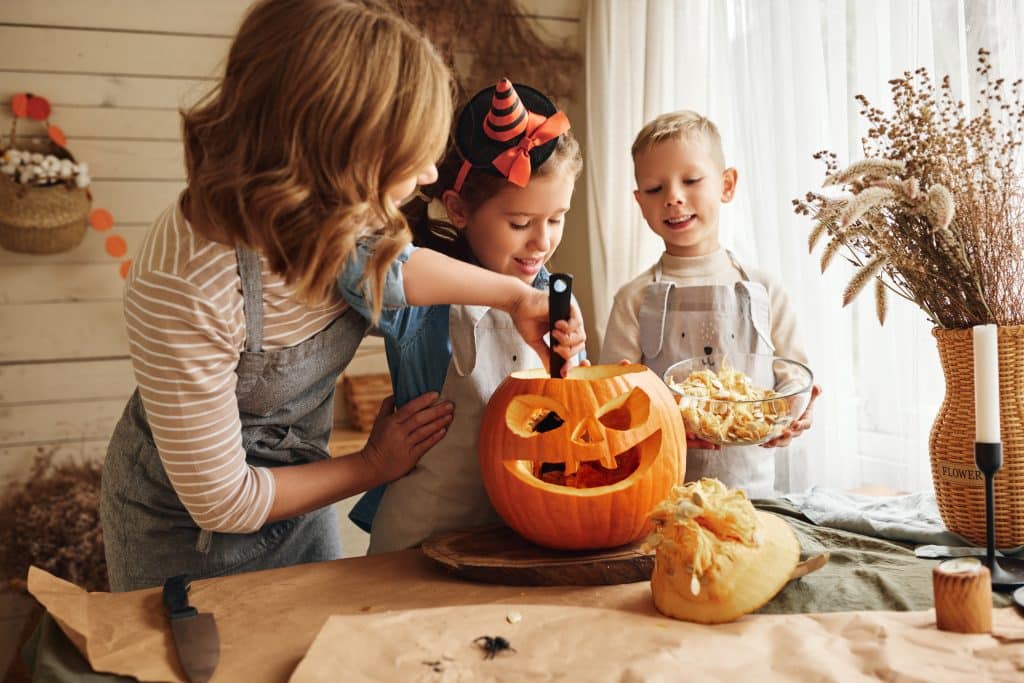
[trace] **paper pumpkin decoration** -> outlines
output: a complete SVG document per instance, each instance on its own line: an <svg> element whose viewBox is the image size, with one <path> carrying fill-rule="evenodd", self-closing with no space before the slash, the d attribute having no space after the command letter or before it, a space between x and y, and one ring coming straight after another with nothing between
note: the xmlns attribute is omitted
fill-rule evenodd
<svg viewBox="0 0 1024 683"><path fill-rule="evenodd" d="M755 510L743 491L728 488L716 479L706 478L675 488L670 496L650 513L656 531L648 538L647 545L655 549L655 566L650 579L655 607L665 615L682 620L707 624L727 622L758 609L773 598L788 582L799 561L800 547L795 534L782 518L770 513Z"/></svg>
<svg viewBox="0 0 1024 683"><path fill-rule="evenodd" d="M20 93L15 95L12 97L11 104L12 114L17 118L28 116L28 102L30 95L27 93Z"/></svg>
<svg viewBox="0 0 1024 683"><path fill-rule="evenodd" d="M27 97L27 104L26 109L28 117L38 121L46 121L49 117L51 110L49 102L45 98L28 94Z"/></svg>
<svg viewBox="0 0 1024 683"><path fill-rule="evenodd" d="M578 367L570 370L567 378L551 379L543 369L512 373L494 392L485 411L479 437L479 457L482 479L495 511L520 535L536 544L559 549L595 549L619 546L642 538L650 528L647 514L682 480L685 469L685 436L677 405L663 381L643 365Z"/></svg>

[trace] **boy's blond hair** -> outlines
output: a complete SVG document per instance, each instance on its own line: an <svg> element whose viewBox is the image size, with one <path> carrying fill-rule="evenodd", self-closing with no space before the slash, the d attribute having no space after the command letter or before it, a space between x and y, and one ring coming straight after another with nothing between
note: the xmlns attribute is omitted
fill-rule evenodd
<svg viewBox="0 0 1024 683"><path fill-rule="evenodd" d="M721 168L725 169L725 163L720 134L716 125L708 118L696 112L688 110L680 110L660 115L645 125L634 140L631 150L634 163L640 154L657 144L667 140L688 140L701 139L706 143L713 159Z"/></svg>

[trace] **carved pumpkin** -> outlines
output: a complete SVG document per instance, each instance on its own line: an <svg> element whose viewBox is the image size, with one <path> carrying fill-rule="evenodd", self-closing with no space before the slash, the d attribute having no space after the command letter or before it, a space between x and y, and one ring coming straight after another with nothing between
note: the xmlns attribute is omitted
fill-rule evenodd
<svg viewBox="0 0 1024 683"><path fill-rule="evenodd" d="M671 393L658 376L642 365L604 365L572 368L566 379L552 379L541 369L513 373L496 389L485 411L480 432L479 451L482 479L495 510L518 534L540 545L561 549L593 549L619 546L642 538L649 529L648 512L683 480L685 468L685 436L679 410Z"/></svg>

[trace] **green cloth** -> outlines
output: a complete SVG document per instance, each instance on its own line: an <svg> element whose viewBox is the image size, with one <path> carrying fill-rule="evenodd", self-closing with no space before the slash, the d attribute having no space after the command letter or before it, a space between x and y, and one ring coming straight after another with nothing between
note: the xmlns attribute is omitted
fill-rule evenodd
<svg viewBox="0 0 1024 683"><path fill-rule="evenodd" d="M755 500L755 508L782 516L795 532L800 543L803 559L827 551L831 555L828 564L817 571L789 584L770 602L757 612L763 614L883 610L892 611L919 611L933 608L932 568L940 561L916 558L913 546L854 533L815 525L793 505L783 500ZM993 605L1005 608L1013 603L1008 593L993 593Z"/></svg>
<svg viewBox="0 0 1024 683"><path fill-rule="evenodd" d="M49 613L44 612L37 627L22 649L22 655L32 681L36 683L59 683L64 682L97 683L113 683L137 681L132 677L127 677L111 674L101 674L93 672L87 661L63 632Z"/></svg>

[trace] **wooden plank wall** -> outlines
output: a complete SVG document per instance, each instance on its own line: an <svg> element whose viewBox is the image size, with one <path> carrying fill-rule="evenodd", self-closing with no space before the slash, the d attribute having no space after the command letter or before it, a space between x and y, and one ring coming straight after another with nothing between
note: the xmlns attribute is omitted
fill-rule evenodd
<svg viewBox="0 0 1024 683"><path fill-rule="evenodd" d="M5 135L10 123L9 99L14 93L28 91L46 96L54 106L51 120L65 130L72 153L92 167L94 206L110 209L117 223L109 234L90 230L82 244L70 252L46 256L17 254L0 249L0 483L26 475L34 453L51 450L59 457L102 458L109 436L134 386L123 328L119 263L105 252L104 239L116 232L127 241L130 257L153 219L182 190L184 173L177 109L192 102L212 85L238 22L250 0L4 0L0 5L0 127ZM582 0L525 0L524 5L552 40L579 46ZM384 368L380 343L366 342L352 369L375 372Z"/></svg>

